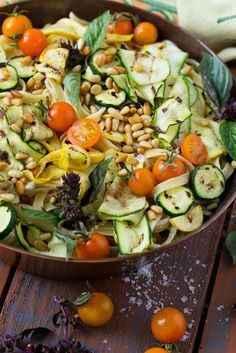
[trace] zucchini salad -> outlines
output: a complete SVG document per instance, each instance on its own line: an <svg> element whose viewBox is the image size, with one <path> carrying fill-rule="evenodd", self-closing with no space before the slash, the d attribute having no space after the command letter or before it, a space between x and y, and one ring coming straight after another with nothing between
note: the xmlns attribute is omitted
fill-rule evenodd
<svg viewBox="0 0 236 353"><path fill-rule="evenodd" d="M89 259L110 257L143 252L166 245L178 238L198 229L218 205L227 180L233 173L235 166L222 139L221 122L218 118L219 109L206 90L200 65L174 43L159 37L158 30L152 23L142 21L128 13L116 13L112 15L108 11L89 23L78 18L74 13L40 29L34 28L28 16L16 11L7 16L2 25L0 42L0 242L24 249L32 253L68 258Z"/></svg>

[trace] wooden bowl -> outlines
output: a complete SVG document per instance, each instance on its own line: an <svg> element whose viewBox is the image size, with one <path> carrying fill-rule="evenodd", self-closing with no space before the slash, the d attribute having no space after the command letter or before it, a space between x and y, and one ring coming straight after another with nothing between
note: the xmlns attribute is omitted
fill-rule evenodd
<svg viewBox="0 0 236 353"><path fill-rule="evenodd" d="M205 232L214 230L214 225L216 220L228 207L236 197L236 172L227 183L226 190L217 209L210 219L202 225L200 229L182 237L162 249L154 249L144 253L100 260L93 260L85 261L71 260L67 261L63 259L43 256L32 254L20 249L1 244L0 247L0 258L7 263L27 272L46 277L69 279L87 279L112 275L132 268L133 269L152 261L158 254L168 247L172 247L181 242L187 244L187 240L192 237L196 237ZM188 52L193 59L200 60L203 52L214 53L202 43L180 28L156 15L134 7L109 1L99 0L35 0L37 1L24 2L20 4L20 8L28 11L31 20L35 27L40 27L47 23L52 23L61 18L67 16L71 10L82 19L91 20L109 9L112 13L121 11L130 12L137 15L143 20L150 21L158 27L159 32L161 39L169 39L176 43L180 48ZM15 6L11 5L0 10L10 14ZM234 85L233 94L236 98L236 85ZM0 14L0 22L2 23L4 16Z"/></svg>

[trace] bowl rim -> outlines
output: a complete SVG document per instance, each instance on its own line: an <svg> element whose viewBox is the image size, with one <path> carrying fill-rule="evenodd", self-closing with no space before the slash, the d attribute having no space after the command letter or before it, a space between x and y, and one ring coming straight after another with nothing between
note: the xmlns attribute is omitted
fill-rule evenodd
<svg viewBox="0 0 236 353"><path fill-rule="evenodd" d="M59 257L43 255L39 254L31 253L24 249L15 247L10 245L6 244L0 242L0 248L2 248L10 251L10 252L29 257L34 257L46 261L75 264L97 264L122 263L126 261L140 258L144 255L150 254L157 253L159 254L167 249L175 246L181 243L185 243L189 239L193 237L207 228L217 220L227 209L236 198L236 189L233 194L226 200L220 202L219 208L213 215L213 216L203 223L201 227L194 231L181 236L172 242L164 246L156 247L148 250L141 253L136 253L128 255L119 255L119 256L101 259L80 260L78 259L67 259ZM177 27L179 31L183 33L193 41L199 44L200 47L213 56L218 58L217 54L212 51L208 46L199 39L186 30L179 26L174 23L171 23L172 26ZM129 10L133 13L137 12L137 10L142 13L146 13L144 9L138 8L132 5L120 3L112 0L103 0L100 2L107 3L116 4L116 6ZM164 18L155 13L149 12L150 17L155 17L160 19L168 24L170 23ZM32 0L25 0L20 2L19 6L23 6L28 4L32 2ZM2 10L11 8L13 9L17 4L12 4L1 7ZM231 71L232 77L235 83L235 78ZM93 3L97 0L87 0ZM40 4L40 0L36 1ZM232 174L231 178L234 176Z"/></svg>

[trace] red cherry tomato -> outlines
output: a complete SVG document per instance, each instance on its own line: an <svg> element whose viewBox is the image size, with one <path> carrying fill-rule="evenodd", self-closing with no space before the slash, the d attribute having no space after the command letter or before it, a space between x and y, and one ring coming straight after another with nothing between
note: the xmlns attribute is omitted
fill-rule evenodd
<svg viewBox="0 0 236 353"><path fill-rule="evenodd" d="M142 196L144 196L150 193L153 189L155 185L155 180L153 175L152 172L147 169L143 168L135 169L131 177L128 181L128 185L132 192L137 195Z"/></svg>
<svg viewBox="0 0 236 353"><path fill-rule="evenodd" d="M190 135L186 136L181 145L181 153L183 156L185 158L195 165L199 165L205 163L207 159L208 155L207 149L200 136L199 136L195 133L191 133Z"/></svg>
<svg viewBox="0 0 236 353"><path fill-rule="evenodd" d="M68 103L64 102L59 102L52 104L49 109L49 112L48 116L46 120L46 124L55 131L60 132L64 132L68 130L72 125L74 123L77 121L77 115L72 105Z"/></svg>
<svg viewBox="0 0 236 353"><path fill-rule="evenodd" d="M141 46L149 44L151 44L157 41L158 35L158 31L157 29L152 23L148 22L141 22L135 27L134 32L134 40L137 44Z"/></svg>
<svg viewBox="0 0 236 353"><path fill-rule="evenodd" d="M78 258L84 260L89 259L93 259L104 258L109 257L110 251L110 246L108 241L107 238L103 235L97 232L93 232L90 238L78 243L74 251L74 255Z"/></svg>
<svg viewBox="0 0 236 353"><path fill-rule="evenodd" d="M68 138L71 143L79 146L85 149L88 149L95 145L99 140L101 136L101 131L100 127L97 122L93 119L89 118L82 118L84 119L80 119L74 123L68 131Z"/></svg>
<svg viewBox="0 0 236 353"><path fill-rule="evenodd" d="M161 155L156 161L154 164L153 169L153 174L157 183L160 183L169 179L176 177L185 173L186 169L184 163L180 158L176 157L173 160L174 165L168 165L167 162L168 158L167 155Z"/></svg>
<svg viewBox="0 0 236 353"><path fill-rule="evenodd" d="M22 36L19 42L19 46L23 53L32 57L35 57L40 55L47 46L47 41L46 37L43 33L43 32L38 29L34 28L30 28L25 31Z"/></svg>
<svg viewBox="0 0 236 353"><path fill-rule="evenodd" d="M20 37L26 29L32 28L32 24L28 17L24 15L15 13L9 16L5 19L2 25L2 33L6 36L12 39L20 39ZM19 38L16 37L20 36L19 37Z"/></svg>

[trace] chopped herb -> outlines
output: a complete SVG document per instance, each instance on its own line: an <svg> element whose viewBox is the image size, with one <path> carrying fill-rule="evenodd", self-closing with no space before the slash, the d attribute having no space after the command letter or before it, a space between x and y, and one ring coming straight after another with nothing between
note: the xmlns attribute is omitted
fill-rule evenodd
<svg viewBox="0 0 236 353"><path fill-rule="evenodd" d="M72 68L78 65L83 65L85 61L85 57L76 46L75 46L69 42L68 43L64 42L62 42L61 45L62 48L65 48L69 50L69 53L67 61L67 66L71 68Z"/></svg>

